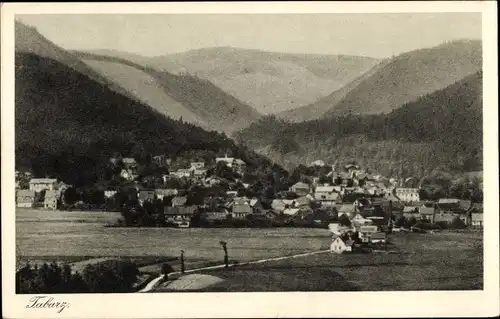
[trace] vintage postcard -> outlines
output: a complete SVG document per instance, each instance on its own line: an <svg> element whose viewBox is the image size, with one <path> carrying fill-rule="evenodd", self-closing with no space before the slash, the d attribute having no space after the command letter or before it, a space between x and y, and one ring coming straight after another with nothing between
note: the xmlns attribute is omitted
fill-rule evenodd
<svg viewBox="0 0 500 319"><path fill-rule="evenodd" d="M498 101L496 2L365 2L154 3L2 4L2 17L2 272L3 317L14 318L377 317L498 316L499 312Z"/></svg>

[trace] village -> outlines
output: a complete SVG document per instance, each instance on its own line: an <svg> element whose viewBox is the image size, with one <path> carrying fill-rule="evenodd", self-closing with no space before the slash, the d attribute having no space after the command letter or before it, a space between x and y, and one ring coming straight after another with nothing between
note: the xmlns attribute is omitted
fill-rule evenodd
<svg viewBox="0 0 500 319"><path fill-rule="evenodd" d="M138 176L138 162L133 158L113 157L108 163L113 173L111 186L95 190L85 198L79 195L72 186L53 178L32 177L29 172L16 172L16 206L25 208L60 209L97 209L121 211L124 218L117 226L214 227L317 227L330 228L335 238L330 249L340 252L350 251L357 247L362 251L362 246L385 244L388 233L409 231L422 232L450 228L483 228L482 204L454 198L442 198L434 202L420 200L419 188L405 187L409 180L388 178L375 173L369 173L355 164L349 164L342 167L330 166L318 159L307 166L317 175L303 177L285 190L277 191L272 198L251 190L256 186L241 181L248 172L244 160L225 155L210 162L185 160L174 163L164 155L151 158L156 168L168 169L168 173L154 176Z"/></svg>

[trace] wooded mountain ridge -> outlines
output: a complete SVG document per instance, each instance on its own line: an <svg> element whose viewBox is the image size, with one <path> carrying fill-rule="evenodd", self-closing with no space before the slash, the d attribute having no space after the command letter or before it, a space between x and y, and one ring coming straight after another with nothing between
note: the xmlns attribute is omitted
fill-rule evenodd
<svg viewBox="0 0 500 319"><path fill-rule="evenodd" d="M423 177L435 169L442 169L465 172L482 170L482 72L479 71L445 88L407 104L387 114L363 115L330 115L318 120L314 120L301 123L289 123L274 116L265 117L237 134L238 141L260 152L288 168L320 159L330 163L355 161L362 166L372 168L387 176L408 176Z"/></svg>

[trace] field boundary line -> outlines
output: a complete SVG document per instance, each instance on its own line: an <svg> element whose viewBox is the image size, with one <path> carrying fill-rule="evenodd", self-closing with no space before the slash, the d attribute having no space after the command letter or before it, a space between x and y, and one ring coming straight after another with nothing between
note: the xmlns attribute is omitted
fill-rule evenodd
<svg viewBox="0 0 500 319"><path fill-rule="evenodd" d="M287 256L276 257L263 259L240 263L229 264L228 267L234 267L262 263L302 257L323 253L329 252L331 250L321 250L319 251L315 251L293 255ZM139 291L140 293L152 291L155 288L165 279L165 275L161 275L154 279L145 287ZM205 270L208 270L224 268L227 266L224 264L218 265L198 268L186 270L184 274L187 274ZM173 272L169 273L166 279L170 276L178 275L182 275L182 272Z"/></svg>

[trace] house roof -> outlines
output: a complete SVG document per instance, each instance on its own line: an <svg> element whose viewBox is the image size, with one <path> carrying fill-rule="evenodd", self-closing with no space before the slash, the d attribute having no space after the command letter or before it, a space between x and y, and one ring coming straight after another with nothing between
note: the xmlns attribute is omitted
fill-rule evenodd
<svg viewBox="0 0 500 319"><path fill-rule="evenodd" d="M56 183L57 181L57 179L45 178L32 178L29 183L32 184L49 184Z"/></svg>
<svg viewBox="0 0 500 319"><path fill-rule="evenodd" d="M470 209L472 204L471 201L466 200L452 199L441 199L437 202L436 206L440 209L442 210L461 211L465 211Z"/></svg>
<svg viewBox="0 0 500 319"><path fill-rule="evenodd" d="M27 190L19 190L16 192L16 196L19 197L35 197L35 191Z"/></svg>
<svg viewBox="0 0 500 319"><path fill-rule="evenodd" d="M483 203L473 203L471 208L472 208L474 212L478 212L482 213L483 211Z"/></svg>
<svg viewBox="0 0 500 319"><path fill-rule="evenodd" d="M196 169L194 172L195 175L202 175L207 173L207 169Z"/></svg>
<svg viewBox="0 0 500 319"><path fill-rule="evenodd" d="M309 189L311 187L307 184L302 182L297 182L296 184L292 185L292 188L305 188Z"/></svg>
<svg viewBox="0 0 500 319"><path fill-rule="evenodd" d="M283 211L283 214L287 215L292 216L296 215L300 210L301 209L295 208L288 208Z"/></svg>
<svg viewBox="0 0 500 319"><path fill-rule="evenodd" d="M414 206L405 206L403 209L403 213L412 213L416 211L416 207Z"/></svg>
<svg viewBox="0 0 500 319"><path fill-rule="evenodd" d="M221 158L216 158L216 162L222 161L226 162L231 163L235 160L235 158L229 157L223 157Z"/></svg>
<svg viewBox="0 0 500 319"><path fill-rule="evenodd" d="M305 205L304 206L309 204L310 203L310 199L309 198L305 196L301 196L294 200L296 206L297 205L301 206Z"/></svg>
<svg viewBox="0 0 500 319"><path fill-rule="evenodd" d="M136 162L137 161L133 158L122 158L122 162L125 164L135 164Z"/></svg>
<svg viewBox="0 0 500 319"><path fill-rule="evenodd" d="M166 206L164 209L165 216L166 215L185 215L190 216L194 215L197 209L196 206L186 206L172 207Z"/></svg>
<svg viewBox="0 0 500 319"><path fill-rule="evenodd" d="M343 212L341 213L349 213L354 210L353 205L351 204L342 204L342 205L338 211L339 213Z"/></svg>
<svg viewBox="0 0 500 319"><path fill-rule="evenodd" d="M245 165L246 164L243 160L239 159L235 159L234 162L239 165Z"/></svg>
<svg viewBox="0 0 500 319"><path fill-rule="evenodd" d="M317 200L321 201L322 200L335 201L339 198L339 194L334 192L332 193L325 194L319 193L315 193L314 195L314 199Z"/></svg>
<svg viewBox="0 0 500 319"><path fill-rule="evenodd" d="M328 192L329 193L334 192L335 188L334 186L318 186L317 188L316 186L315 193L321 192L320 193Z"/></svg>
<svg viewBox="0 0 500 319"><path fill-rule="evenodd" d="M158 195L163 195L165 196L174 195L178 193L177 189L156 189L155 192Z"/></svg>
<svg viewBox="0 0 500 319"><path fill-rule="evenodd" d="M376 232L371 234L371 238L372 240L375 239L384 239L386 238L386 234L382 232Z"/></svg>
<svg viewBox="0 0 500 319"><path fill-rule="evenodd" d="M155 192L153 191L143 191L145 190L141 191L140 190L138 198L141 200L143 200L154 199L155 195Z"/></svg>
<svg viewBox="0 0 500 319"><path fill-rule="evenodd" d="M483 221L483 213L472 213L471 216L472 221Z"/></svg>
<svg viewBox="0 0 500 319"><path fill-rule="evenodd" d="M186 204L187 200L187 197L185 196L174 196L176 197L172 198L172 204L177 206L181 206Z"/></svg>
<svg viewBox="0 0 500 319"><path fill-rule="evenodd" d="M244 204L235 204L234 206L233 204L232 211L234 213L251 213L253 212L252 208L248 205Z"/></svg>
<svg viewBox="0 0 500 319"><path fill-rule="evenodd" d="M460 200L459 199L451 198L443 198L439 199L437 203L440 204L449 204L453 203L458 204Z"/></svg>
<svg viewBox="0 0 500 319"><path fill-rule="evenodd" d="M249 203L251 207L253 207L259 203L261 201L257 200L259 199L253 198L249 201L251 202Z"/></svg>

